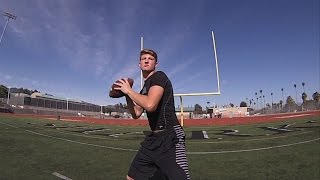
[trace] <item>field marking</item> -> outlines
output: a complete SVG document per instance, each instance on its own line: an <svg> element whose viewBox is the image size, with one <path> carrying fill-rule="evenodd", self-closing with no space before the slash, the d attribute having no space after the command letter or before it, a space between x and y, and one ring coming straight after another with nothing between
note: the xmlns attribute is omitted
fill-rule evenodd
<svg viewBox="0 0 320 180"><path fill-rule="evenodd" d="M307 116L308 116L313 114L300 114L296 115L292 115L284 116L273 117L276 118L289 118L294 117Z"/></svg>
<svg viewBox="0 0 320 180"><path fill-rule="evenodd" d="M54 172L51 174L65 180L72 180L72 179L65 176L59 173L55 172Z"/></svg>
<svg viewBox="0 0 320 180"><path fill-rule="evenodd" d="M315 138L317 139L306 140L308 141L303 141L295 143L281 145L258 148L250 149L236 150L218 151L214 151L194 152L186 152L186 154L195 155L214 154L220 154L233 153L248 152L266 150L292 146L302 144L309 143L315 141L320 140L320 138ZM30 133L46 137L54 139L56 139L73 143L90 146L104 148L115 150L136 152L139 150L134 149L120 148L107 146L81 142L68 139L64 138L61 138L44 134L36 132L29 130L24 130ZM16 128L21 129L21 128L8 124L0 122L2 124L3 124Z"/></svg>
<svg viewBox="0 0 320 180"><path fill-rule="evenodd" d="M116 139L111 137L113 135L119 134L120 133L112 134L109 135L110 137L98 137L94 135L81 134L77 134L69 132L56 131L52 129L49 129L49 130L57 132L55 133L66 134L76 136L88 138L97 139L109 140L114 141L120 141L124 139ZM135 132L131 132L126 134L143 134L143 132L139 131ZM137 140L131 140L134 141L139 141Z"/></svg>
<svg viewBox="0 0 320 180"><path fill-rule="evenodd" d="M33 131L20 128L16 126L11 125L6 123L0 122L0 123L14 128L21 129L27 132L41 136L50 138L55 139L56 139L73 143L78 144L90 146L104 148L113 150L130 151L136 152L139 151L135 149L121 148L114 147L101 145L94 144L81 142L68 139L64 138L61 138L45 134L40 133Z"/></svg>
<svg viewBox="0 0 320 180"><path fill-rule="evenodd" d="M56 131L57 133L70 135L82 137L95 139L110 140L115 141L119 141L120 139L109 138L105 137L97 137L93 135L78 134L67 132ZM52 130L51 128L50 130Z"/></svg>
<svg viewBox="0 0 320 180"><path fill-rule="evenodd" d="M231 143L235 142L250 141L265 140L274 139L283 138L287 137L294 136L298 135L311 133L313 131L305 131L307 132L303 132L289 135L283 136L272 137L260 138L250 139L246 139L231 141L232 140L226 141L211 141L207 142L201 141L197 141L187 142L190 143L198 143L207 144L222 143Z"/></svg>
<svg viewBox="0 0 320 180"><path fill-rule="evenodd" d="M30 133L42 136L47 137L54 139L62 140L65 141L78 144L91 146L103 148L114 150L129 151L137 152L138 150L133 149L121 148L114 147L110 146L99 145L95 144L87 143L76 141L64 138L61 138L57 137L44 134L29 130L24 130Z"/></svg>
<svg viewBox="0 0 320 180"><path fill-rule="evenodd" d="M21 129L19 127L12 125L6 123L0 122L0 124L3 124L14 128Z"/></svg>
<svg viewBox="0 0 320 180"><path fill-rule="evenodd" d="M63 119L57 120L57 118L43 118L45 119L52 120L63 121L67 121L74 122L72 121L78 122L82 121L80 120L66 119Z"/></svg>
<svg viewBox="0 0 320 180"><path fill-rule="evenodd" d="M96 139L101 139L115 141L119 141L124 139L118 139L112 138L112 135L116 135L120 133L111 134L107 137L98 137L94 135L96 134L92 135L87 135L91 133L77 134L69 132L63 132L58 130L63 129L65 128L54 128L57 130L52 129L48 129L48 130L53 131L55 131L55 133L66 134L76 136L89 138ZM124 134L122 135L131 134L143 134L143 132L141 131L134 131L136 132L132 132ZM139 141L137 140L131 140L134 141ZM112 129L107 129L110 130L114 130ZM35 127L38 128L40 127ZM69 128L68 126L67 128Z"/></svg>
<svg viewBox="0 0 320 180"><path fill-rule="evenodd" d="M275 146L272 146L260 148L251 149L237 150L221 151L215 151L209 152L211 151L203 152L187 152L187 154L194 154L198 155L209 154L216 154L233 153L246 152L259 151L263 150L274 149L278 148L287 147L295 145L303 144L315 141L320 140L320 138L315 138L317 139L306 140L308 141L303 141L295 143L288 144Z"/></svg>

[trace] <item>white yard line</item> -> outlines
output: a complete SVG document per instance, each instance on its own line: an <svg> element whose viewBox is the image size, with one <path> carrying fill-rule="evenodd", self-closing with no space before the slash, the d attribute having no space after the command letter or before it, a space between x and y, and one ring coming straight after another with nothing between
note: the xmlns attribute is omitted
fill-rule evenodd
<svg viewBox="0 0 320 180"><path fill-rule="evenodd" d="M94 144L81 142L68 139L64 138L57 137L44 134L33 131L28 130L24 130L30 133L46 137L54 139L62 140L65 141L78 144L90 146L103 148L115 150L128 151L133 151L135 152L139 150L132 149L122 148L107 146Z"/></svg>
<svg viewBox="0 0 320 180"><path fill-rule="evenodd" d="M243 139L235 141L230 141L232 140L226 141L199 141L187 142L190 143L196 143L207 144L224 143L232 143L237 142L250 141L267 140L274 139L283 138L299 135L310 133L312 132L310 131L306 132L304 132L288 135L287 135L272 137L261 138L249 139Z"/></svg>
<svg viewBox="0 0 320 180"><path fill-rule="evenodd" d="M51 174L65 180L72 180L72 179L65 176L59 173L55 172L54 172Z"/></svg>
<svg viewBox="0 0 320 180"><path fill-rule="evenodd" d="M60 119L60 121L65 121L76 122L80 122L81 120L65 119ZM46 119L53 120L57 120L57 118L44 118Z"/></svg>
<svg viewBox="0 0 320 180"><path fill-rule="evenodd" d="M284 118L288 118L295 117L308 116L313 114L299 114L297 115L292 115L284 116L274 117L277 118L281 118L279 119Z"/></svg>
<svg viewBox="0 0 320 180"><path fill-rule="evenodd" d="M273 146L258 148L250 149L236 150L218 151L214 151L194 152L186 152L186 154L194 155L213 154L220 154L233 153L248 152L266 150L292 146L302 144L309 143L311 142L320 140L320 138L315 138L317 139L313 139L305 141L304 141L288 144ZM133 151L135 152L139 150L134 149L130 149L113 147L101 145L86 143L72 140L58 137L48 135L32 131L28 130L23 130L25 131L34 134L50 138L55 139L61 140L77 144L90 146L104 148L115 150L128 151ZM8 126L21 129L20 128L9 124L0 122L2 124L8 125Z"/></svg>
<svg viewBox="0 0 320 180"><path fill-rule="evenodd" d="M246 152L259 151L263 150L274 149L278 148L287 147L295 145L303 144L308 143L315 141L320 140L320 138L317 138L315 139L304 141L299 142L290 144L280 145L276 146L272 146L260 148L251 149L237 150L221 151L216 151L200 152L190 152L188 153L187 151L187 154L195 154L199 155L202 154L200 155L207 154L216 154L233 153Z"/></svg>

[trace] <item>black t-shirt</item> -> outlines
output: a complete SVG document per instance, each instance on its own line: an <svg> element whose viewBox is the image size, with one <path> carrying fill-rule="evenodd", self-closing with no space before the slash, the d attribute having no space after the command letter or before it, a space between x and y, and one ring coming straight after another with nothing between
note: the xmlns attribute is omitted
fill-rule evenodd
<svg viewBox="0 0 320 180"><path fill-rule="evenodd" d="M163 87L164 91L163 95L158 105L157 109L153 112L147 112L149 123L151 130L167 129L179 124L179 122L176 116L175 111L174 101L173 90L171 82L164 72L160 71L158 71L153 74L146 80L143 88L140 92L140 94L147 95L151 87L157 85Z"/></svg>

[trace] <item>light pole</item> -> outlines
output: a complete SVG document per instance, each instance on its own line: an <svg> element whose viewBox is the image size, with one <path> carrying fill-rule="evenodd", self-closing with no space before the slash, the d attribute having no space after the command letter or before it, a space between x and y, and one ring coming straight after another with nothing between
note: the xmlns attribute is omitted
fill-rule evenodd
<svg viewBox="0 0 320 180"><path fill-rule="evenodd" d="M248 98L246 98L246 103L248 108Z"/></svg>
<svg viewBox="0 0 320 180"><path fill-rule="evenodd" d="M10 19L11 19L15 20L17 16L14 15L10 13L6 12L4 12L3 15L4 16L8 17L7 18L7 20L2 33L0 39L0 43L1 45L2 38L6 29L7 25L8 24Z"/></svg>
<svg viewBox="0 0 320 180"><path fill-rule="evenodd" d="M68 102L69 98L65 98L67 99L67 112L68 110Z"/></svg>
<svg viewBox="0 0 320 180"><path fill-rule="evenodd" d="M9 85L8 90L8 95L7 100L7 104L9 104L10 95L10 91L11 87Z"/></svg>

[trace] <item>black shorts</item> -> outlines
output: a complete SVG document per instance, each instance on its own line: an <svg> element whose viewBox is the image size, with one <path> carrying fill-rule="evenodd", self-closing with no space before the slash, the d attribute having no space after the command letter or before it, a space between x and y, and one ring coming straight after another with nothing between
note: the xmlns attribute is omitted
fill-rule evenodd
<svg viewBox="0 0 320 180"><path fill-rule="evenodd" d="M155 172L159 171L163 174L170 180L189 180L190 178L188 169L188 165L185 150L185 135L181 125L177 125L169 129L156 133L152 132L146 136L145 140L141 144L141 146L129 169L128 176L136 180L147 180L152 177Z"/></svg>

